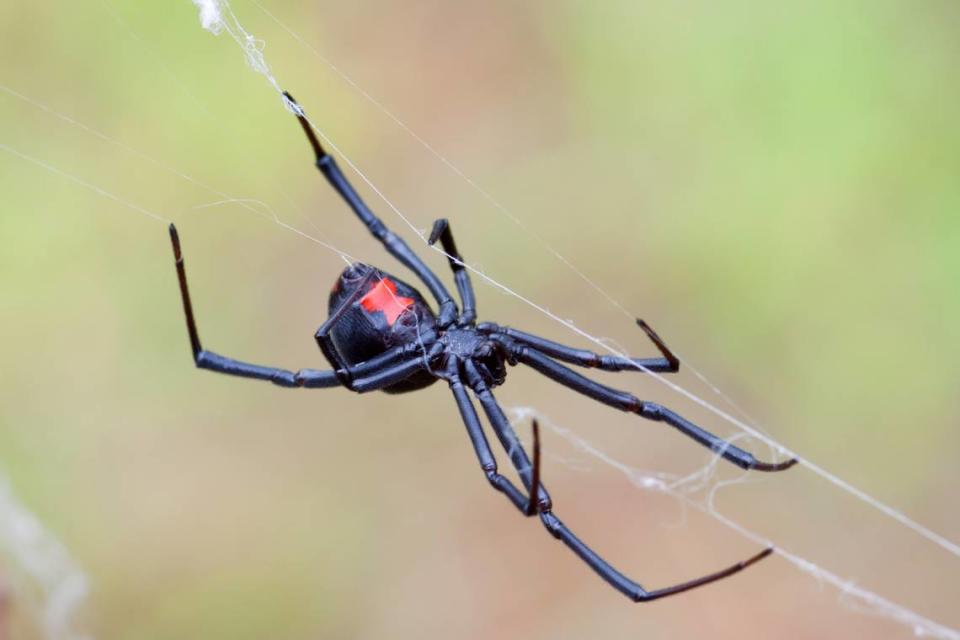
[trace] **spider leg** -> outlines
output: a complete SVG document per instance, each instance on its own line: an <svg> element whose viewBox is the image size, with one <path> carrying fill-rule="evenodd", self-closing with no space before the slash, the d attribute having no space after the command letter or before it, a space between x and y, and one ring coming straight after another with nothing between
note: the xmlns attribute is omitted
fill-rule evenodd
<svg viewBox="0 0 960 640"><path fill-rule="evenodd" d="M766 548L753 556L721 570L686 582L655 590L648 590L619 572L583 542L560 520L551 512L543 512L539 515L545 527L555 538L559 539L609 584L635 602L647 602L683 592L712 583L735 574L768 556L773 552L773 548Z"/></svg>
<svg viewBox="0 0 960 640"><path fill-rule="evenodd" d="M402 381L420 371L432 369L432 364L443 351L445 346L436 342L427 353L397 363L371 372L364 377L353 379L351 389L360 393L381 389Z"/></svg>
<svg viewBox="0 0 960 640"><path fill-rule="evenodd" d="M585 367L617 372L626 370L647 371L662 373L676 373L679 369L680 363L678 359L653 329L643 319L636 319L637 323L662 354L662 358L628 358L612 355L601 355L588 350L577 349L509 327L503 327L487 321L478 325L478 330L487 333L500 333L558 360Z"/></svg>
<svg viewBox="0 0 960 640"><path fill-rule="evenodd" d="M507 453L512 463L529 495L533 496L534 484L539 485L536 492L539 511L549 511L552 503L548 492L539 482L539 471L531 462L516 434L493 395L488 386L471 360L466 360L463 366L467 381L479 400L489 421L503 448Z"/></svg>
<svg viewBox="0 0 960 640"><path fill-rule="evenodd" d="M432 246L439 238L442 248L447 255L450 267L453 272L456 284L462 305L462 312L459 319L460 326L472 324L476 318L476 299L468 271L462 258L457 249L449 223L445 218L435 220L428 242Z"/></svg>
<svg viewBox="0 0 960 640"><path fill-rule="evenodd" d="M539 430L539 425L537 419L533 417L532 422L533 448L533 459L531 479L531 486L528 492L528 503L525 515L530 516L540 511L538 502L541 494L540 469L541 469L541 450Z"/></svg>
<svg viewBox="0 0 960 640"><path fill-rule="evenodd" d="M796 458L777 463L759 462L752 454L705 430L674 412L658 404L641 400L627 392L617 390L592 380L554 361L534 348L518 344L505 337L492 334L492 338L500 342L510 351L512 357L566 387L620 410L635 413L649 420L664 422L743 469L772 472L786 470L798 462Z"/></svg>
<svg viewBox="0 0 960 640"><path fill-rule="evenodd" d="M176 228L172 223L169 228L192 354L197 367L235 376L265 380L284 387L328 388L341 385L337 371L329 370L303 369L296 372L280 368L253 364L237 360L203 349L198 334L186 277L184 261ZM382 372L402 361L423 361L416 355L420 350L418 345L396 347L365 362L347 369L349 376L366 380L364 390L371 389L373 384L383 379ZM381 374L379 378L369 379L376 374Z"/></svg>
<svg viewBox="0 0 960 640"><path fill-rule="evenodd" d="M535 423L534 462L532 466L501 408L468 359L464 364L468 381L480 400L493 427L530 494L538 496L536 508L547 531L562 542L609 584L635 602L644 602L669 596L711 583L735 574L771 554L773 549L767 548L751 557L719 571L679 584L656 590L646 589L617 570L577 537L563 522L552 513L552 500L539 483L540 470L538 429ZM525 513L529 515L535 510L529 509Z"/></svg>
<svg viewBox="0 0 960 640"><path fill-rule="evenodd" d="M475 409L466 391L458 369L458 360L452 356L448 361L444 376L447 380L459 409L462 420L466 428L480 465L493 488L504 494L519 511L525 515L532 515L534 511L531 507L532 500L526 496L508 479L499 473L495 457L492 452Z"/></svg>
<svg viewBox="0 0 960 640"><path fill-rule="evenodd" d="M315 153L317 167L330 184L350 207L375 238L380 241L387 251L415 273L431 292L439 304L439 323L442 329L449 326L457 316L456 303L438 277L411 249L404 240L391 231L369 208L342 172L334 158L323 149L301 109L296 115ZM294 105L299 106L289 93L284 92L285 97Z"/></svg>

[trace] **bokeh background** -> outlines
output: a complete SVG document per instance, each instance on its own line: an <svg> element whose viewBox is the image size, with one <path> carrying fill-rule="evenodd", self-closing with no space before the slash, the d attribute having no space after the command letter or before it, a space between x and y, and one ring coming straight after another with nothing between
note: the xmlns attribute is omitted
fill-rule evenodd
<svg viewBox="0 0 960 640"><path fill-rule="evenodd" d="M957 382L960 371L960 126L957 122L960 9L952 2L810 2L791 7L745 2L453 2L234 0L239 20L258 38L279 81L419 230L446 215L468 262L575 325L639 355L652 352L630 319L639 314L776 439L951 539L960 539ZM631 605L486 485L445 387L406 396L287 390L192 368L165 225L8 151L0 154L0 467L18 496L65 544L92 584L77 624L101 638L796 638L910 638L911 629L861 612L859 605L775 557L730 580L652 605ZM208 347L239 358L293 368L324 366L311 335L325 317L326 291L344 263L338 254L273 222L272 217L354 256L400 273L316 174L302 133L263 78L248 69L235 42L202 31L191 2L3 2L0 6L1 143L180 225L202 337ZM959 560L799 468L786 474L748 477L720 468L718 478L742 480L715 494L722 514L853 581L955 628ZM596 460L547 428L545 474L562 518L617 566L652 588L687 579L753 554L757 546L674 497L640 490L619 470ZM498 394L505 406L529 406L639 473L691 474L710 462L709 454L668 429L611 411L519 369ZM480 315L584 346L583 340L511 296L478 282ZM38 637L39 617L20 558L1 556L13 637ZM726 436L737 429L646 376L623 374L600 378L664 403ZM503 204L514 218L495 207L330 68L328 59ZM385 220L413 242L418 238L368 188L360 189ZM688 371L676 380L695 393L733 412L721 397ZM10 93L15 91L110 137L104 139ZM563 255L621 307L590 286L552 253ZM429 262L447 276L440 255Z"/></svg>

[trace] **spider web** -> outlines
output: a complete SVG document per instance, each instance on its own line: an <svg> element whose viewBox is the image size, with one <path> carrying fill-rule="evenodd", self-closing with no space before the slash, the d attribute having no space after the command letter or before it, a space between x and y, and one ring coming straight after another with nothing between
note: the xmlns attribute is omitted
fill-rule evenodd
<svg viewBox="0 0 960 640"><path fill-rule="evenodd" d="M862 587L788 550L720 513L715 506L714 497L729 481L717 481L713 476L718 457L696 473L682 477L644 472L612 457L572 431L530 408L515 409L514 418L521 420L536 415L557 434L563 436L578 450L621 472L639 488L671 495L690 507L703 511L732 530L753 542L775 546L779 556L802 571L840 590L847 602L855 602L868 612L889 618L911 628L916 635L943 638L960 638L960 633ZM233 197L110 137L11 88L0 86L3 91L128 152L209 192L219 199L198 206L204 208L234 204L338 254L347 264L358 260L317 236L284 221L271 206L262 201ZM266 79L288 111L302 114L297 106L287 101L263 54L263 43L245 30L226 0L193 0L199 9L201 26L214 34L227 33L240 47L247 64ZM490 195L321 55L303 39L255 1L256 6L331 68L407 133L412 136L495 207L539 242L554 256L626 316L634 317L626 308L524 225L521 220ZM798 455L803 466L823 479L955 556L960 558L960 546L846 482L836 475ZM644 371L657 381L733 425L742 432L738 437L751 437L784 456L797 454L760 431L748 417L738 418L696 394L655 373ZM0 144L5 152L76 183L154 220L168 224L168 217L115 194L68 171L6 144ZM622 349L612 347L608 341L592 335L495 279L468 262L466 267L487 284L521 301L578 336L595 344L600 350L624 356ZM427 247L425 235L377 186L324 131L311 122L313 129L326 144L386 205ZM697 372L698 377L737 413L744 414L719 389ZM708 490L704 500L694 496L704 487ZM444 253L435 245L432 250Z"/></svg>

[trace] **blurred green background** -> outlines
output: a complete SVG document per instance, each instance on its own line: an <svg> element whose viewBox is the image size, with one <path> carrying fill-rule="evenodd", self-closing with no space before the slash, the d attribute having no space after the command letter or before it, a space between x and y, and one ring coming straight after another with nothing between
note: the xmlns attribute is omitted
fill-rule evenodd
<svg viewBox="0 0 960 640"><path fill-rule="evenodd" d="M637 355L651 352L629 315L643 315L682 356L783 443L951 539L959 539L960 296L959 8L954 2L812 2L790 7L752 3L528 2L266 1L264 8L302 37L300 42L254 3L235 0L233 10L258 39L280 83L420 230L448 216L466 259L532 301ZM83 624L101 638L738 638L911 637L910 629L857 611L858 606L776 557L726 582L652 605L631 605L488 487L476 464L448 391L441 384L409 397L291 390L197 371L191 365L165 225L8 152L0 154L0 239L0 467L22 500L59 536L92 581ZM0 11L0 142L180 225L204 345L227 355L291 368L324 366L311 335L325 317L326 291L344 263L336 253L270 221L271 217L402 276L315 172L300 129L228 36L203 32L191 2L94 1L39 3L3 1ZM959 560L843 494L803 468L726 487L715 498L722 513L844 577L956 628ZM699 575L754 553L757 546L671 497L645 491L547 429L544 473L562 518L622 570L653 588ZM520 369L498 393L505 406L531 406L634 469L683 475L700 470L710 455L673 432L599 406ZM478 283L481 316L587 347L577 336L498 289ZM736 429L644 375L597 376L671 407L725 436ZM334 72L325 57L507 207L518 222L498 210ZM17 558L1 556L19 636L32 637L30 616L17 598ZM726 410L730 406L687 370L676 381ZM366 187L369 203L412 242L414 233ZM10 94L11 89L106 135L112 143ZM555 258L556 250L623 306L623 312ZM447 276L444 261L424 248L432 265Z"/></svg>

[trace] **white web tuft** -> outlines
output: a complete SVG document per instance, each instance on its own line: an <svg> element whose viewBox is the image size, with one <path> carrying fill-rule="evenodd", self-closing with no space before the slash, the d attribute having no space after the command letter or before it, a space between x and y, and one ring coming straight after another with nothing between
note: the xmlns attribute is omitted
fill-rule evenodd
<svg viewBox="0 0 960 640"><path fill-rule="evenodd" d="M264 42L256 38L244 29L231 8L228 0L192 0L200 12L200 21L203 28L215 35L219 35L224 30L236 41L243 51L248 65L255 71L265 76L274 88L282 95L283 91L272 74L263 54ZM292 103L284 97L284 101L289 110L299 113Z"/></svg>
<svg viewBox="0 0 960 640"><path fill-rule="evenodd" d="M217 0L193 0L200 12L200 20L202 28L209 31L215 35L219 34L223 27L222 17L219 8L219 4Z"/></svg>

